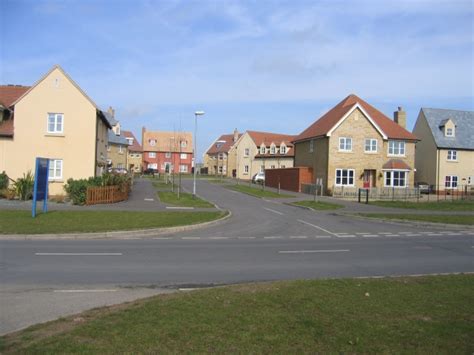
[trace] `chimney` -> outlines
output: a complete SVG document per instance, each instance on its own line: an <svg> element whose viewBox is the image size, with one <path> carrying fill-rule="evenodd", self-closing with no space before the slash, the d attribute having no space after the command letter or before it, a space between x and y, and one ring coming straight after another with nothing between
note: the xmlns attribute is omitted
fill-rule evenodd
<svg viewBox="0 0 474 355"><path fill-rule="evenodd" d="M394 122L398 124L402 127L406 129L406 113L401 106L399 106L397 111L394 112Z"/></svg>
<svg viewBox="0 0 474 355"><path fill-rule="evenodd" d="M115 116L115 111L110 105L107 111L114 119Z"/></svg>
<svg viewBox="0 0 474 355"><path fill-rule="evenodd" d="M238 130L235 128L233 134L233 142L236 142L238 140L239 136Z"/></svg>

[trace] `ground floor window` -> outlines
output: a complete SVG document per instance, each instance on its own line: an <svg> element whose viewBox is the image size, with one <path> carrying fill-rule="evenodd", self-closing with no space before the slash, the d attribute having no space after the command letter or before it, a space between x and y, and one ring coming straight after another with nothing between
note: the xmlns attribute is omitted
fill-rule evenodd
<svg viewBox="0 0 474 355"><path fill-rule="evenodd" d="M336 186L354 186L354 169L336 169Z"/></svg>
<svg viewBox="0 0 474 355"><path fill-rule="evenodd" d="M222 174L223 171L223 167L221 166L219 166L218 171L219 174Z"/></svg>
<svg viewBox="0 0 474 355"><path fill-rule="evenodd" d="M58 180L62 179L63 175L63 160L61 159L50 159L49 162L49 180Z"/></svg>
<svg viewBox="0 0 474 355"><path fill-rule="evenodd" d="M180 165L180 172L185 173L189 172L188 171L188 166L186 165Z"/></svg>
<svg viewBox="0 0 474 355"><path fill-rule="evenodd" d="M149 163L147 166L148 169L155 169L155 171L158 167L158 164L156 163Z"/></svg>
<svg viewBox="0 0 474 355"><path fill-rule="evenodd" d="M250 166L246 165L244 167L244 173L248 174L249 172L249 167Z"/></svg>
<svg viewBox="0 0 474 355"><path fill-rule="evenodd" d="M445 179L445 188L450 188L448 189L457 188L458 182L458 177L456 176L446 176Z"/></svg>
<svg viewBox="0 0 474 355"><path fill-rule="evenodd" d="M407 185L407 173L408 172L404 171L392 170L394 171L385 171L385 186L388 187L406 187Z"/></svg>

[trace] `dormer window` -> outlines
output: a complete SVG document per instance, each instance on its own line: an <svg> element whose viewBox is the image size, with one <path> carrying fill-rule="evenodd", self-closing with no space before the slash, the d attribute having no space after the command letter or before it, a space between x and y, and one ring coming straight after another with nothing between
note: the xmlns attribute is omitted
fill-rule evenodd
<svg viewBox="0 0 474 355"><path fill-rule="evenodd" d="M187 144L187 141L181 141L181 146L182 148L186 148Z"/></svg>
<svg viewBox="0 0 474 355"><path fill-rule="evenodd" d="M263 144L260 148L260 154L263 154L261 155L265 154L266 150L265 144L264 146Z"/></svg>
<svg viewBox="0 0 474 355"><path fill-rule="evenodd" d="M150 146L155 146L156 144L156 140L154 139L150 139L149 142Z"/></svg>
<svg viewBox="0 0 474 355"><path fill-rule="evenodd" d="M445 136L448 137L454 137L454 129L452 128L445 127Z"/></svg>
<svg viewBox="0 0 474 355"><path fill-rule="evenodd" d="M133 145L133 138L126 138L128 143L128 145Z"/></svg>
<svg viewBox="0 0 474 355"><path fill-rule="evenodd" d="M286 145L282 144L280 147L280 154L286 154L287 149Z"/></svg>
<svg viewBox="0 0 474 355"><path fill-rule="evenodd" d="M270 154L275 154L276 152L276 147L273 143L270 147Z"/></svg>

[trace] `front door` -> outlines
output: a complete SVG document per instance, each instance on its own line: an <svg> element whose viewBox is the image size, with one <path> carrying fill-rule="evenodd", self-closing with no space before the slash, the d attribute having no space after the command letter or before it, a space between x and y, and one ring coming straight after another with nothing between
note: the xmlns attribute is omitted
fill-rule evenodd
<svg viewBox="0 0 474 355"><path fill-rule="evenodd" d="M364 170L363 182L363 186L364 188L368 188L375 187L375 170Z"/></svg>

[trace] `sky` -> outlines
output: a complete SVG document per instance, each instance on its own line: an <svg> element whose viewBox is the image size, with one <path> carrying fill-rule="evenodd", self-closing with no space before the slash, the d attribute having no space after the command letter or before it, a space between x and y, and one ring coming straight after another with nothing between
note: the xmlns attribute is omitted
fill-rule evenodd
<svg viewBox="0 0 474 355"><path fill-rule="evenodd" d="M407 129L412 129L421 107L474 110L474 0L348 0L344 1L270 0L241 1L221 0L0 0L0 84L31 85L58 63L101 108L114 107L123 129L132 130L140 141L142 125L151 130L171 130L194 131L194 111L204 109L205 115L198 118L198 157L220 136L233 131L257 130L297 135L348 95L354 93L391 117L399 105L407 111Z"/></svg>

